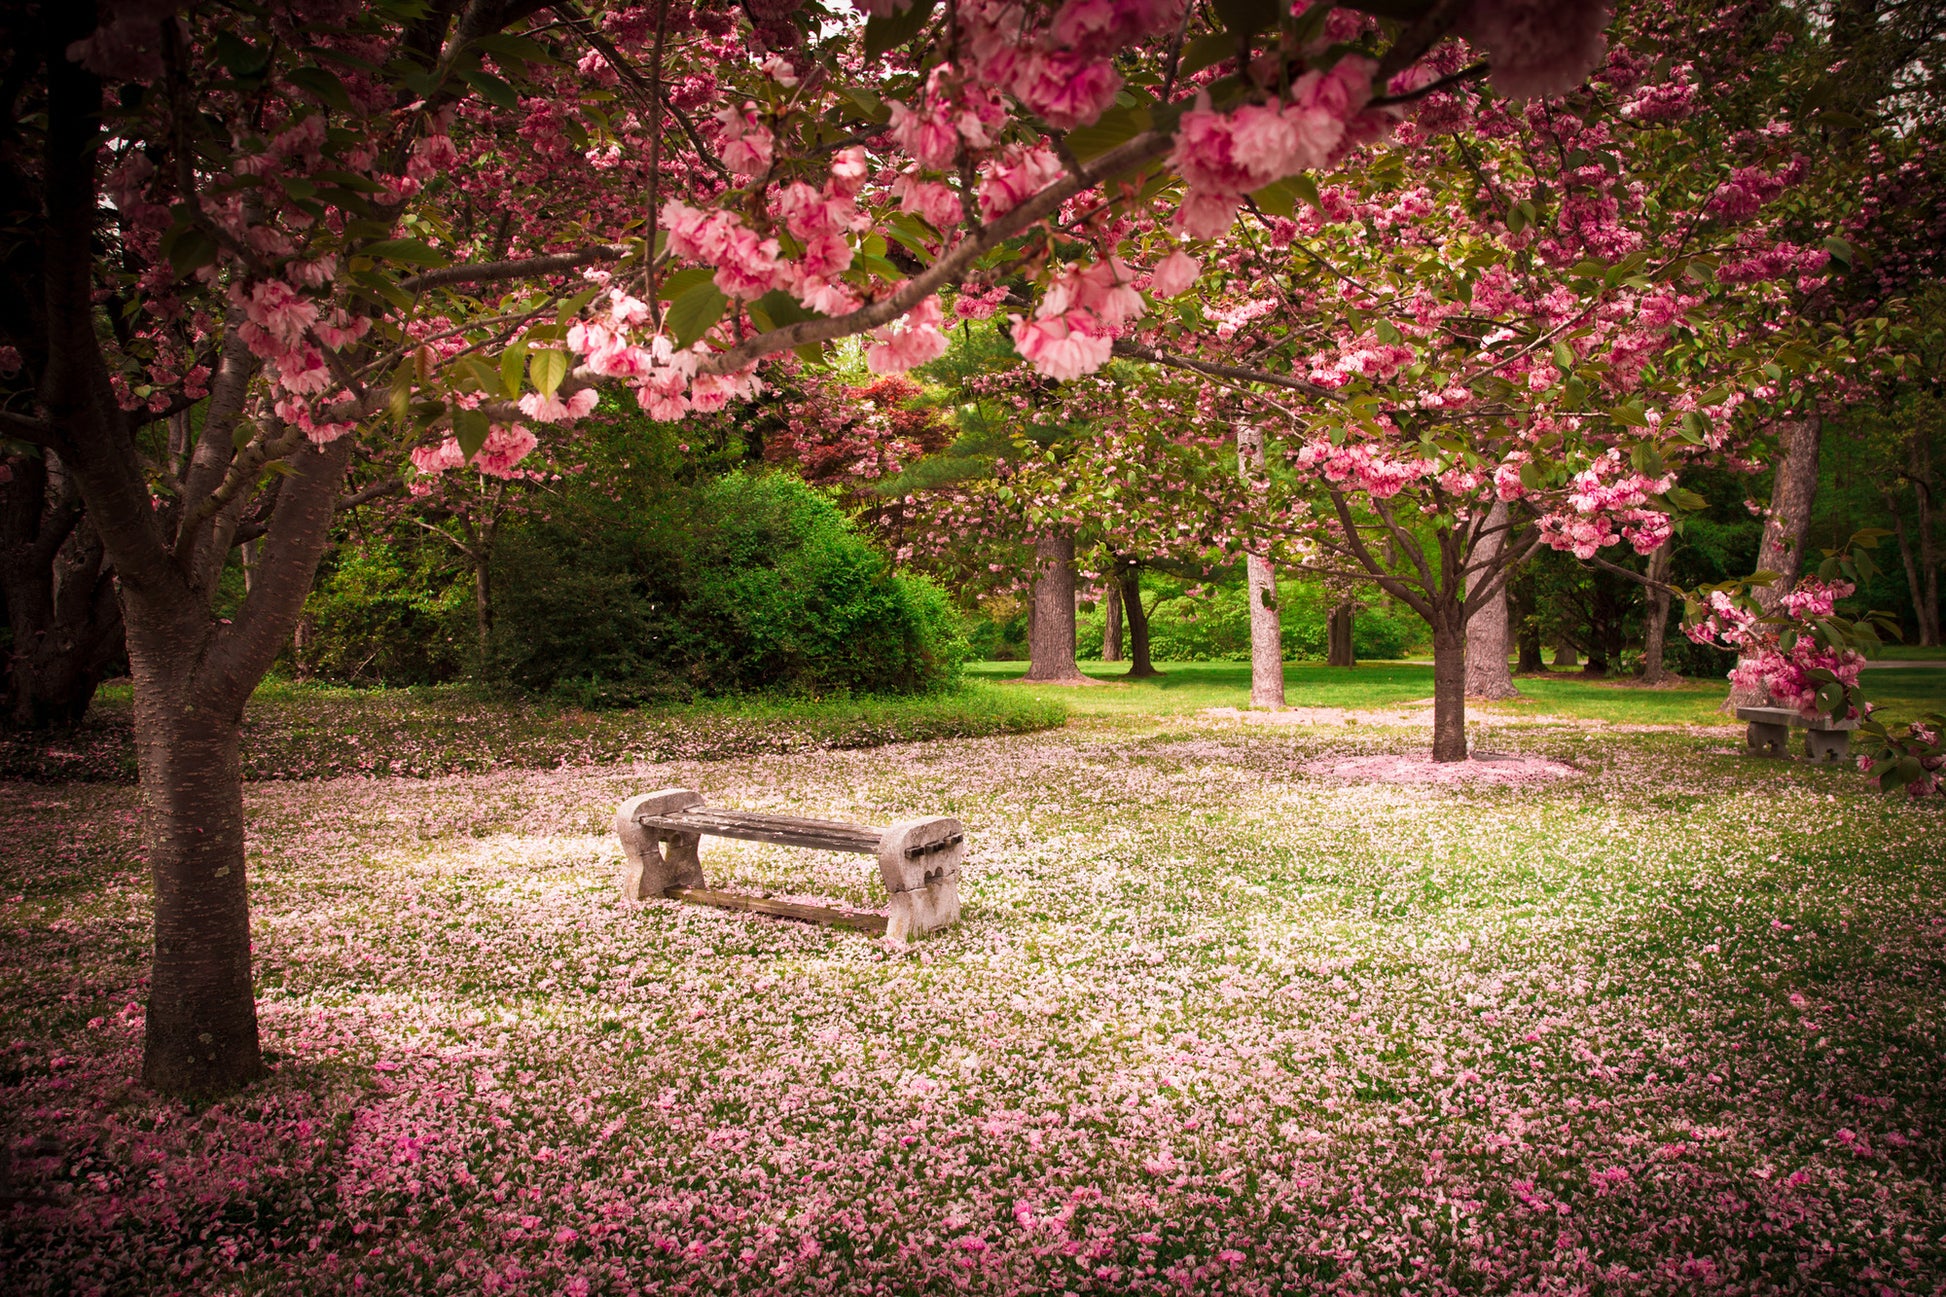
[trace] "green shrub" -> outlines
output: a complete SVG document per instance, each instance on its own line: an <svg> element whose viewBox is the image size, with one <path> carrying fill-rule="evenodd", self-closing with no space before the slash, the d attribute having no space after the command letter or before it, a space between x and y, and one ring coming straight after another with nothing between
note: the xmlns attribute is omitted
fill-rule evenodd
<svg viewBox="0 0 1946 1297"><path fill-rule="evenodd" d="M953 681L968 653L960 624L945 595L931 581L898 573L855 531L832 502L798 479L781 474L737 472L699 485L660 491L655 501L617 508L595 499L507 532L495 556L494 672L522 688L586 705L631 703L652 697L722 694L771 689L811 695L925 691Z"/></svg>
<svg viewBox="0 0 1946 1297"><path fill-rule="evenodd" d="M307 629L302 658L303 669L326 679L350 683L431 684L455 679L466 667L472 635L472 593L469 581L431 561L428 552L377 543L341 550L325 568L306 604Z"/></svg>

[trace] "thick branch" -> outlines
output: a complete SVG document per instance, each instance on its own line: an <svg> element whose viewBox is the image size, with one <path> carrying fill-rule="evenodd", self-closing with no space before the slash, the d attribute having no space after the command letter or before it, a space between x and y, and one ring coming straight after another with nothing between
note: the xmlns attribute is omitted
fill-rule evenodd
<svg viewBox="0 0 1946 1297"><path fill-rule="evenodd" d="M558 274L588 266L621 260L633 250L622 244L598 244L564 252L519 259L449 266L425 272L400 281L399 286L407 292L416 292L435 287L505 281L543 275Z"/></svg>
<svg viewBox="0 0 1946 1297"><path fill-rule="evenodd" d="M1125 339L1114 341L1113 352L1117 356L1243 382L1253 382L1282 387L1326 400L1339 401L1343 399L1338 393L1318 385L1269 371L1225 365L1162 353Z"/></svg>

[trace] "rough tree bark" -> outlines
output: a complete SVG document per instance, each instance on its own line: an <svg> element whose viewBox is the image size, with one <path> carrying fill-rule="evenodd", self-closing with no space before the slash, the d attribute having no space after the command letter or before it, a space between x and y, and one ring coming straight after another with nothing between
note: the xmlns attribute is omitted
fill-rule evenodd
<svg viewBox="0 0 1946 1297"><path fill-rule="evenodd" d="M1121 660L1123 635L1122 622L1121 592L1119 583L1111 577L1103 594L1104 626L1102 657L1103 662L1117 662Z"/></svg>
<svg viewBox="0 0 1946 1297"><path fill-rule="evenodd" d="M6 665L5 723L20 729L72 728L83 719L101 682L119 665L124 653L121 613L101 540L87 520L76 483L52 451L38 457L22 456L14 462L11 479L0 486L0 588L12 641Z"/></svg>
<svg viewBox="0 0 1946 1297"><path fill-rule="evenodd" d="M1117 576L1121 591L1121 601L1128 620L1130 665L1125 677L1131 679L1151 678L1160 674L1153 666L1151 659L1148 611L1143 602L1138 567L1128 563L1118 570Z"/></svg>
<svg viewBox="0 0 1946 1297"><path fill-rule="evenodd" d="M1472 609L1466 623L1466 654L1465 691L1468 697L1494 701L1522 696L1513 683L1507 656L1508 624L1508 582L1499 581L1483 603ZM1475 546L1476 571L1467 579L1468 597L1491 576L1506 539L1510 516L1507 503L1496 500L1488 514L1485 532Z"/></svg>
<svg viewBox="0 0 1946 1297"><path fill-rule="evenodd" d="M1651 584L1647 587L1643 666L1641 681L1644 685L1659 685L1672 677L1665 667L1666 643L1671 597L1666 585L1672 568L1673 541L1666 540L1651 555L1647 574Z"/></svg>
<svg viewBox="0 0 1946 1297"><path fill-rule="evenodd" d="M1436 763L1466 760L1465 707L1467 692L1467 634L1456 607L1437 607L1432 622L1434 661L1434 713L1433 758Z"/></svg>
<svg viewBox="0 0 1946 1297"><path fill-rule="evenodd" d="M1251 707L1276 710L1285 707L1281 622L1274 569L1266 557L1250 552L1245 559L1251 642ZM1262 431L1254 426L1238 424L1236 438L1239 474L1247 484L1260 477L1264 468Z"/></svg>
<svg viewBox="0 0 1946 1297"><path fill-rule="evenodd" d="M1803 556L1817 490L1822 420L1813 415L1779 425L1779 455L1776 463L1770 509L1762 532L1756 570L1776 573L1776 579L1752 593L1765 614L1776 609L1802 574ZM1767 690L1735 686L1721 708L1731 714L1736 708L1765 705L1769 700Z"/></svg>
<svg viewBox="0 0 1946 1297"><path fill-rule="evenodd" d="M1074 539L1071 531L1050 531L1036 542L1036 567L1032 590L1033 605L1029 628L1029 668L1023 679L1037 683L1086 684L1095 683L1080 672L1076 660Z"/></svg>
<svg viewBox="0 0 1946 1297"><path fill-rule="evenodd" d="M1346 594L1329 612L1327 627L1327 664L1334 667L1353 667L1356 661L1353 634L1354 627L1355 605L1353 597Z"/></svg>

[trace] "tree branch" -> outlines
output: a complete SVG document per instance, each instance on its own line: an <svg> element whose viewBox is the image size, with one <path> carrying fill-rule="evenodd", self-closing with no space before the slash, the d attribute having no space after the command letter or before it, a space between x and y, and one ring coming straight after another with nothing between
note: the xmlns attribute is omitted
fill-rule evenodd
<svg viewBox="0 0 1946 1297"><path fill-rule="evenodd" d="M519 259L451 266L428 271L399 281L399 287L408 292L417 292L434 287L504 281L538 275L557 274L591 265L621 260L634 249L622 244L598 244L564 252Z"/></svg>

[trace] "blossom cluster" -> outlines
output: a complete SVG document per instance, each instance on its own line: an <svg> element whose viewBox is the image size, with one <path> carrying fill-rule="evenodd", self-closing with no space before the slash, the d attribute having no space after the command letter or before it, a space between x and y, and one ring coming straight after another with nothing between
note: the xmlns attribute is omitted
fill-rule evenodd
<svg viewBox="0 0 1946 1297"><path fill-rule="evenodd" d="M1825 713L1816 695L1832 680L1843 686L1849 699L1856 691L1866 658L1854 648L1836 645L1805 627L1805 623L1830 616L1836 603L1855 592L1852 583L1808 577L1800 581L1780 602L1777 612L1769 615L1721 590L1709 591L1702 616L1683 628L1693 642L1739 653L1739 661L1729 676L1736 686L1768 695L1775 705L1792 707L1808 717ZM1857 716L1856 707L1847 707L1847 715Z"/></svg>

